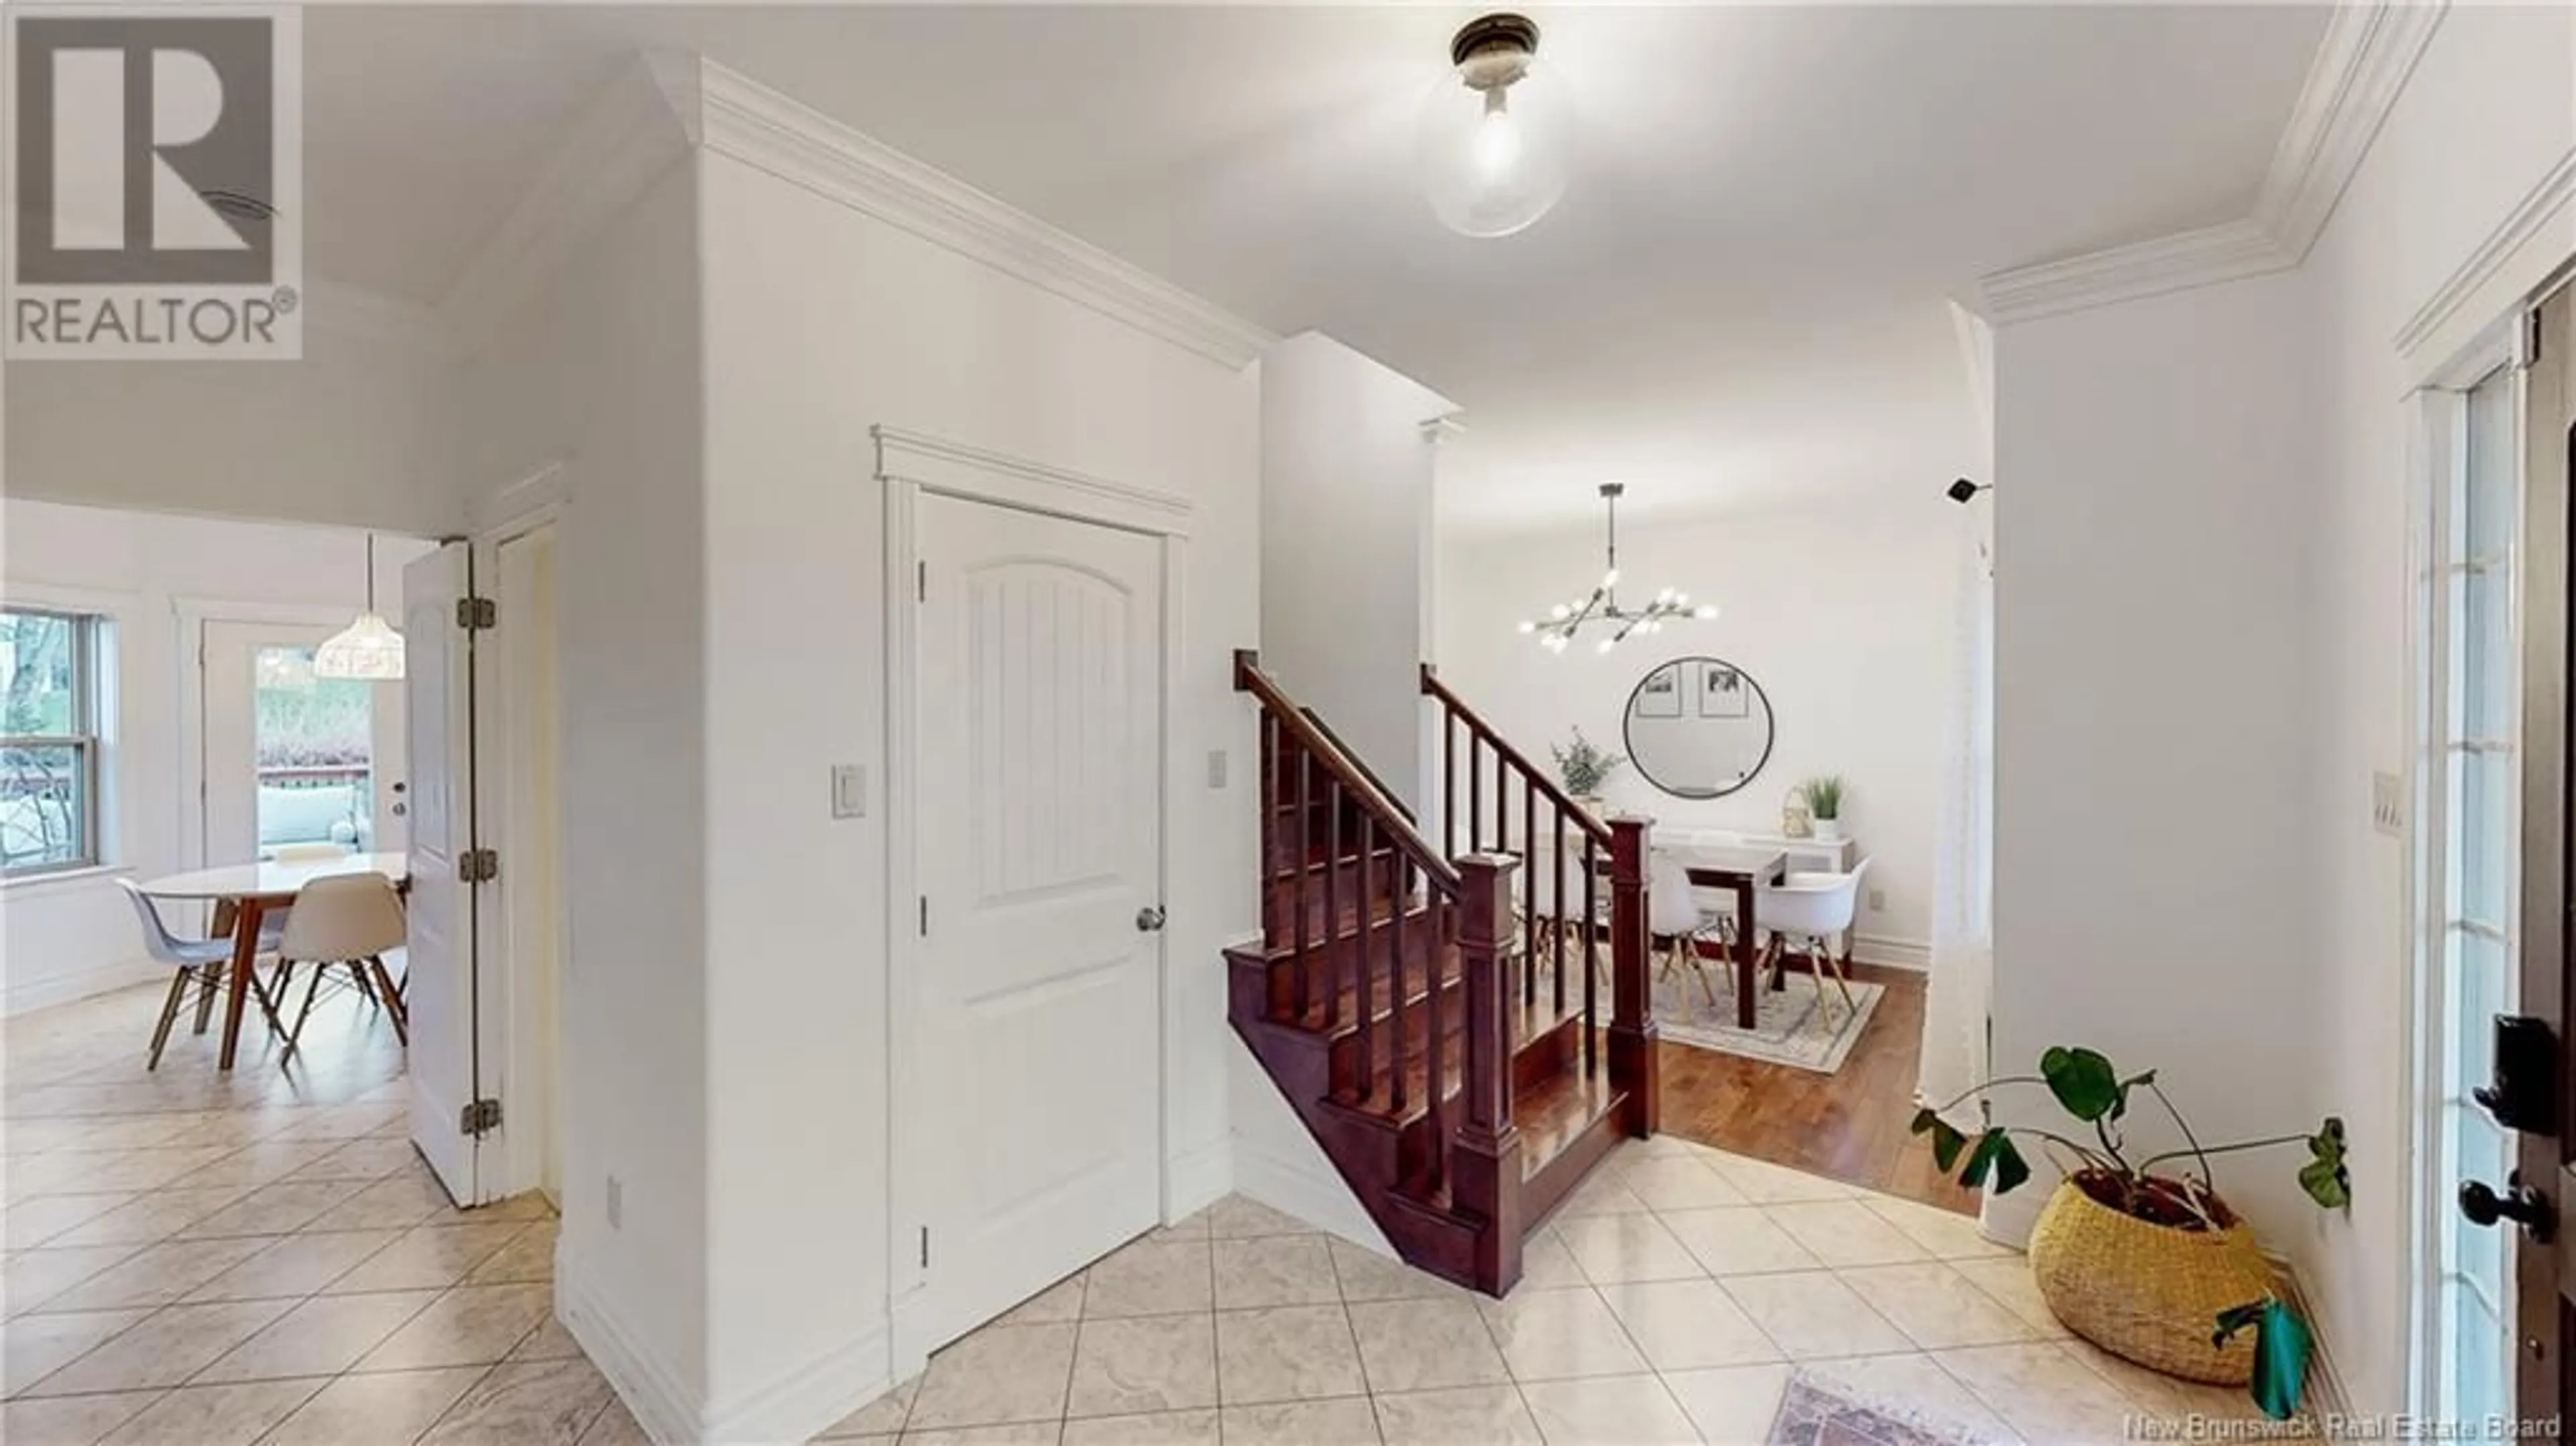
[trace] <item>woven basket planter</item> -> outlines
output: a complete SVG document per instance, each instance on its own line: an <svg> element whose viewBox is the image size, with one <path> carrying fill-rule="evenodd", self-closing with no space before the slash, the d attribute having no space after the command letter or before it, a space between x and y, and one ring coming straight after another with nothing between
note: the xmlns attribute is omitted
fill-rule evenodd
<svg viewBox="0 0 2576 1446"><path fill-rule="evenodd" d="M2276 1289L2273 1273L2241 1221L2222 1232L2189 1231L2140 1220L2099 1203L2070 1181L2060 1183L2032 1230L2027 1256L2041 1294L2060 1321L2080 1336L2124 1358L2170 1375L2223 1385L2246 1385L2252 1371L2252 1333L2242 1332L2224 1348L2212 1348L2216 1315L2226 1309L2262 1298Z"/></svg>

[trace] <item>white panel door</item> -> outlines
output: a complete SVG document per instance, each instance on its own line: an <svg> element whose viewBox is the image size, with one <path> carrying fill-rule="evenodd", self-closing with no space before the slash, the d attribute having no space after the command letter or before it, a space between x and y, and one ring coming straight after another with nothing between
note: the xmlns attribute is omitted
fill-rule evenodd
<svg viewBox="0 0 2576 1446"><path fill-rule="evenodd" d="M469 547L455 542L405 567L405 690L411 811L406 1003L409 1012L412 1139L458 1203L477 1204L477 1140L460 1128L463 1109L477 1097L476 889L459 881L458 857L474 847L472 634L457 626L457 602L472 592Z"/></svg>
<svg viewBox="0 0 2576 1446"><path fill-rule="evenodd" d="M919 998L936 1167L929 1261L931 1343L952 1339L1155 1225L1160 1216L1160 814L1161 566L1158 544L1140 534L926 495L916 517L925 597L919 612L917 872L926 907Z"/></svg>

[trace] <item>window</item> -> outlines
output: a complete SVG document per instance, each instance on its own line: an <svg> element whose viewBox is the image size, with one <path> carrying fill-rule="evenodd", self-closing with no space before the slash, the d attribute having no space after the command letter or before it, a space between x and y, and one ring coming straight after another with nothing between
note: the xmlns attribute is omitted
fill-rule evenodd
<svg viewBox="0 0 2576 1446"><path fill-rule="evenodd" d="M99 862L99 752L96 681L98 620L90 616L32 609L0 608L0 877L16 877L93 865Z"/></svg>
<svg viewBox="0 0 2576 1446"><path fill-rule="evenodd" d="M2473 384L2450 414L2454 451L2434 494L2430 558L2430 691L2425 704L2428 849L2418 887L2431 980L2425 1002L2434 1020L2426 1065L2439 1102L2428 1142L2435 1156L2432 1177L2446 1189L2471 1178L2500 1186L2515 1163L2517 1143L2470 1094L2491 1076L2492 1020L2516 1009L2520 865L2519 658L2514 606L2520 570L2520 484L2513 372L2502 367ZM2466 1422L2510 1412L2513 1406L2514 1232L2470 1226L2444 1202L2433 1214L2437 1236L2430 1329L2432 1414Z"/></svg>

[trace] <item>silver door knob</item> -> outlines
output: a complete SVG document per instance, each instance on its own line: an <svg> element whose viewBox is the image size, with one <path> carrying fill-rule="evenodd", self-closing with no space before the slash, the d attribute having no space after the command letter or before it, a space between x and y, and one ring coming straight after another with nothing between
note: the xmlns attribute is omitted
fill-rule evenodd
<svg viewBox="0 0 2576 1446"><path fill-rule="evenodd" d="M1141 932L1158 932L1164 927L1166 916L1164 909L1158 906L1149 906L1139 910L1136 916L1136 927Z"/></svg>

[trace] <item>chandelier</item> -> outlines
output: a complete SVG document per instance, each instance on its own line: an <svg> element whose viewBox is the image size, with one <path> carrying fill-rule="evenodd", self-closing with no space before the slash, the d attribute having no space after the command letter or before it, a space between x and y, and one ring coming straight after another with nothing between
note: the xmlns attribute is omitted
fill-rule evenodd
<svg viewBox="0 0 2576 1446"><path fill-rule="evenodd" d="M1609 629L1596 643L1596 652L1606 653L1633 634L1657 634L1667 621L1678 618L1714 619L1720 610L1711 604L1691 605L1688 594L1666 587L1641 609L1624 608L1617 601L1616 504L1624 492L1624 483L1604 483L1598 488L1608 512L1605 573L1587 596L1553 606L1544 619L1520 622L1518 631L1533 636L1551 652L1562 653L1585 627L1597 624Z"/></svg>

